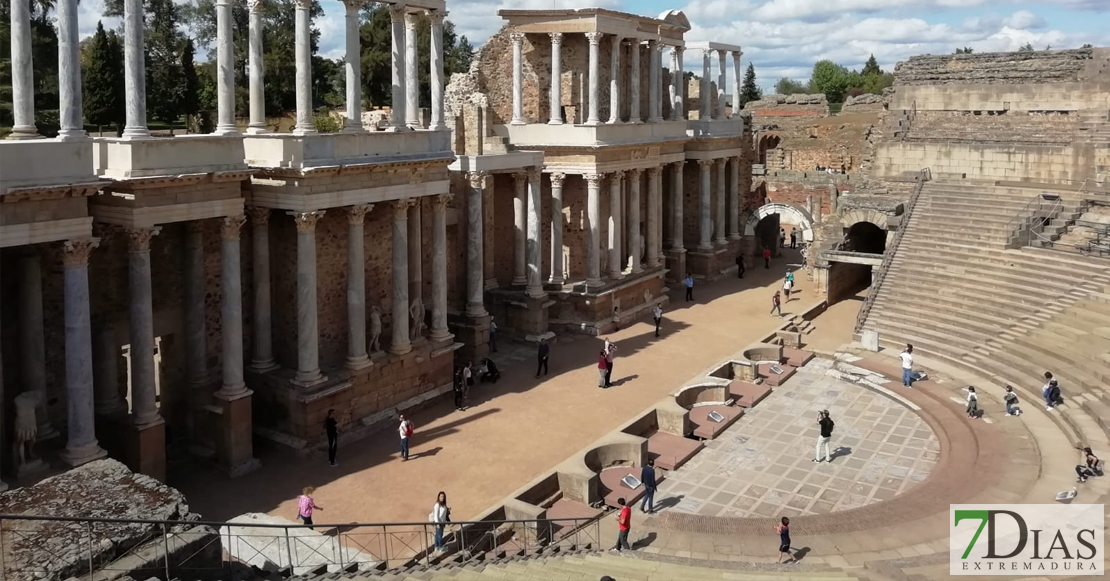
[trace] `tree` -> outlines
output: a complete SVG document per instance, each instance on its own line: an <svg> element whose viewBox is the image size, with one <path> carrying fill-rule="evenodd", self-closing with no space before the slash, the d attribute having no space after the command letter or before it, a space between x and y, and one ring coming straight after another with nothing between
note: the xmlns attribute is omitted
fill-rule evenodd
<svg viewBox="0 0 1110 581"><path fill-rule="evenodd" d="M808 93L808 87L804 84L789 78L783 77L775 85L775 90L776 94L784 95Z"/></svg>
<svg viewBox="0 0 1110 581"><path fill-rule="evenodd" d="M146 78L146 93L148 109L151 117L169 125L173 135L173 126L182 116L185 97L185 89L183 81L182 54L184 47L184 37L177 28L177 10L173 0L148 0L147 14L148 18L145 40Z"/></svg>
<svg viewBox="0 0 1110 581"><path fill-rule="evenodd" d="M969 47L966 47L962 48L957 48L955 52L955 54L971 54L973 53L973 49Z"/></svg>
<svg viewBox="0 0 1110 581"><path fill-rule="evenodd" d="M756 76L753 63L750 63L744 75L737 106L735 106L735 110L742 109L746 103L762 99L762 92L756 84Z"/></svg>
<svg viewBox="0 0 1110 581"><path fill-rule="evenodd" d="M107 32L99 21L95 33L91 39L88 50L88 62L83 73L83 102L85 114L89 122L96 125L101 133L104 125L115 124L118 133L125 120L124 64L122 43L115 31Z"/></svg>
<svg viewBox="0 0 1110 581"><path fill-rule="evenodd" d="M181 113L189 117L197 115L200 109L199 91L200 87L194 57L195 50L192 38L187 38L184 43L181 59L182 79L184 87L180 105Z"/></svg>
<svg viewBox="0 0 1110 581"><path fill-rule="evenodd" d="M1032 45L1032 44L1027 42L1019 48L1017 52L1032 52L1035 50Z"/></svg>
<svg viewBox="0 0 1110 581"><path fill-rule="evenodd" d="M862 81L859 74L829 60L822 60L815 64L810 83L810 92L825 94L827 99L830 103L842 103L849 89L853 87L858 87Z"/></svg>
<svg viewBox="0 0 1110 581"><path fill-rule="evenodd" d="M875 75L882 75L883 73L882 69L880 68L874 55L872 53L866 62L861 74L864 77Z"/></svg>
<svg viewBox="0 0 1110 581"><path fill-rule="evenodd" d="M1089 49L1093 48L1093 45L1089 43L1085 43L1079 48L1084 49Z"/></svg>

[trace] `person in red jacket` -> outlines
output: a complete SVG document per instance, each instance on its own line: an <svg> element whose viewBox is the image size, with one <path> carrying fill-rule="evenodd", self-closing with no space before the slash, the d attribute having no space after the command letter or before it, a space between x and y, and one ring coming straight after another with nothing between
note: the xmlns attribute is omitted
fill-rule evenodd
<svg viewBox="0 0 1110 581"><path fill-rule="evenodd" d="M603 348L599 354L597 367L599 372L598 387L602 388L606 387L606 379L608 372L608 360L607 353Z"/></svg>
<svg viewBox="0 0 1110 581"><path fill-rule="evenodd" d="M765 261L765 268L768 269L770 268L771 251L769 247L765 247L763 252L763 256Z"/></svg>
<svg viewBox="0 0 1110 581"><path fill-rule="evenodd" d="M617 542L614 548L610 550L619 552L623 549L627 549L631 550L628 540L628 536L630 529L630 524L631 508L627 506L624 498L618 498L618 504L620 508L617 519L619 529Z"/></svg>

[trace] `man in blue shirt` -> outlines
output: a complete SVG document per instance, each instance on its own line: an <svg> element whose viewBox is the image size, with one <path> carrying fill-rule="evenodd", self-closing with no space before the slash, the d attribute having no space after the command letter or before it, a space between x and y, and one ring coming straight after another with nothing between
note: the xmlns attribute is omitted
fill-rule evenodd
<svg viewBox="0 0 1110 581"><path fill-rule="evenodd" d="M685 289L685 300L688 302L693 300L693 295L694 279L692 275L688 273L683 282Z"/></svg>
<svg viewBox="0 0 1110 581"><path fill-rule="evenodd" d="M656 488L656 480L653 460L648 460L646 465L642 468L641 477L641 481L645 488L645 492L640 507L642 512L653 513L654 509L653 503L653 499Z"/></svg>

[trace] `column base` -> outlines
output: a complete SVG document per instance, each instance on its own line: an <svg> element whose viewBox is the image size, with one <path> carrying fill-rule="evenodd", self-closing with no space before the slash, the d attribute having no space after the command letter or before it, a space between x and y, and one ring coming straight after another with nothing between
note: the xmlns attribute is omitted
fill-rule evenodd
<svg viewBox="0 0 1110 581"><path fill-rule="evenodd" d="M345 119L343 127L341 131L343 133L362 133L366 132L365 128L362 126L361 122L349 119Z"/></svg>
<svg viewBox="0 0 1110 581"><path fill-rule="evenodd" d="M731 241L738 241L742 239L742 236L738 233L730 233L727 238Z"/></svg>
<svg viewBox="0 0 1110 581"><path fill-rule="evenodd" d="M588 278L584 281L587 288L592 287L599 287L603 285L603 281L599 278Z"/></svg>
<svg viewBox="0 0 1110 581"><path fill-rule="evenodd" d="M524 120L520 119L515 119L510 122L511 125L517 125L517 126L521 125L525 125L527 124Z"/></svg>
<svg viewBox="0 0 1110 581"><path fill-rule="evenodd" d="M650 118L646 121L649 123L660 123L664 121L665 120L661 117L648 117Z"/></svg>
<svg viewBox="0 0 1110 581"><path fill-rule="evenodd" d="M214 131L213 130L213 135L228 136L237 136L242 134L238 130L237 126L233 125L227 126L228 125L220 126L218 125Z"/></svg>
<svg viewBox="0 0 1110 581"><path fill-rule="evenodd" d="M229 386L225 384L214 394L218 397L231 398L241 397L245 394L249 393L250 391L245 384L241 384L234 386Z"/></svg>
<svg viewBox="0 0 1110 581"><path fill-rule="evenodd" d="M56 438L60 436L60 433L48 422L42 422L37 427L36 441L39 442Z"/></svg>
<svg viewBox="0 0 1110 581"><path fill-rule="evenodd" d="M309 388L326 382L328 378L318 370L316 370L315 375L307 374L302 375L298 372L297 377L291 380L292 384L302 388Z"/></svg>
<svg viewBox="0 0 1110 581"><path fill-rule="evenodd" d="M447 328L442 329L432 329L429 335L430 340L435 343L439 343L444 341L453 339L454 337Z"/></svg>
<svg viewBox="0 0 1110 581"><path fill-rule="evenodd" d="M597 126L601 124L600 120L594 119L596 120L589 120L589 119L582 125L586 126Z"/></svg>
<svg viewBox="0 0 1110 581"><path fill-rule="evenodd" d="M363 354L358 356L348 356L346 359L346 365L349 370L357 370L366 368L372 366L372 362L367 354Z"/></svg>
<svg viewBox="0 0 1110 581"><path fill-rule="evenodd" d="M525 286L527 283L527 277L515 277L511 280L510 285L516 287Z"/></svg>
<svg viewBox="0 0 1110 581"><path fill-rule="evenodd" d="M78 129L63 129L59 131L56 141L65 142L85 141L89 139L88 134L82 129Z"/></svg>
<svg viewBox="0 0 1110 581"><path fill-rule="evenodd" d="M547 285L556 287L560 287L564 286L565 282L565 277L560 276L558 277L552 277L548 279Z"/></svg>
<svg viewBox="0 0 1110 581"><path fill-rule="evenodd" d="M478 318L487 317L488 313L482 304L473 304L469 303L466 305L465 316L473 318Z"/></svg>
<svg viewBox="0 0 1110 581"><path fill-rule="evenodd" d="M561 125L565 124L563 120L559 119L551 119L553 120L549 120L548 125Z"/></svg>
<svg viewBox="0 0 1110 581"><path fill-rule="evenodd" d="M499 284L496 278L489 278L485 280L484 287L485 290L489 290L498 288Z"/></svg>
<svg viewBox="0 0 1110 581"><path fill-rule="evenodd" d="M127 412L126 406L122 400L117 400L113 402L98 403L95 407L95 415L98 417L110 418L115 419L126 416Z"/></svg>
<svg viewBox="0 0 1110 581"><path fill-rule="evenodd" d="M249 389L232 397L217 393L213 400L220 412L218 422L219 432L216 438L216 455L221 466L231 478L242 476L256 470L261 466L261 462L253 456L252 397L253 392Z"/></svg>
<svg viewBox="0 0 1110 581"><path fill-rule="evenodd" d="M434 131L446 131L449 129L448 128L445 124L441 123L437 123L439 124L434 124L429 127L428 129Z"/></svg>
<svg viewBox="0 0 1110 581"><path fill-rule="evenodd" d="M255 373L264 373L278 369L280 367L275 360L271 359L267 361L252 361L248 366L248 370L249 370Z"/></svg>
<svg viewBox="0 0 1110 581"><path fill-rule="evenodd" d="M536 299L542 299L547 297L547 294L540 285L535 287L530 287L526 289L526 294L529 298Z"/></svg>
<svg viewBox="0 0 1110 581"><path fill-rule="evenodd" d="M407 342L401 345L393 346L391 345L388 350L390 354L396 355L398 356L407 354L412 351L412 346L411 342Z"/></svg>
<svg viewBox="0 0 1110 581"><path fill-rule="evenodd" d="M44 137L38 134L36 125L21 125L13 126L11 133L5 139L12 140L44 139L42 138Z"/></svg>
<svg viewBox="0 0 1110 581"><path fill-rule="evenodd" d="M125 127L124 131L120 138L124 140L137 140L150 139L152 138L147 127L143 126L141 127Z"/></svg>
<svg viewBox="0 0 1110 581"><path fill-rule="evenodd" d="M253 123L248 126L246 133L249 135L258 135L270 133L270 131L267 126L263 124L257 125Z"/></svg>
<svg viewBox="0 0 1110 581"><path fill-rule="evenodd" d="M98 442L94 440L91 444L75 448L68 447L60 454L60 458L68 467L76 467L92 461L107 457L107 452L100 447Z"/></svg>
<svg viewBox="0 0 1110 581"><path fill-rule="evenodd" d="M306 127L298 125L293 129L292 133L295 135L303 135L316 134L317 132L313 126Z"/></svg>
<svg viewBox="0 0 1110 581"><path fill-rule="evenodd" d="M411 130L410 128L404 125L392 125L385 130L388 132L406 132Z"/></svg>
<svg viewBox="0 0 1110 581"><path fill-rule="evenodd" d="M132 425L126 436L126 463L132 471L145 474L164 482L166 478L166 454L165 423L159 418L157 422L143 426Z"/></svg>

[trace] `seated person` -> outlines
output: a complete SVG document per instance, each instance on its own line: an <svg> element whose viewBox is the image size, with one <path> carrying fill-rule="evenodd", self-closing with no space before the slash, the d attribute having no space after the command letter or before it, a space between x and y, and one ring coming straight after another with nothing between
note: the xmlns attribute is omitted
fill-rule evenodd
<svg viewBox="0 0 1110 581"><path fill-rule="evenodd" d="M1076 466L1075 469L1078 476L1078 483L1086 482L1088 477L1101 475L1101 468L1099 459L1093 453L1090 447L1085 447L1082 451L1082 459L1084 463Z"/></svg>
<svg viewBox="0 0 1110 581"><path fill-rule="evenodd" d="M479 367L478 374L480 382L487 382L496 383L500 377L500 373L492 359L486 358L481 361Z"/></svg>

